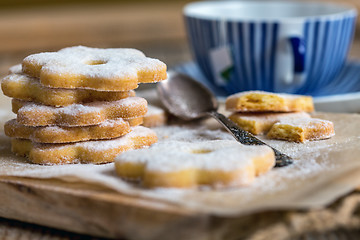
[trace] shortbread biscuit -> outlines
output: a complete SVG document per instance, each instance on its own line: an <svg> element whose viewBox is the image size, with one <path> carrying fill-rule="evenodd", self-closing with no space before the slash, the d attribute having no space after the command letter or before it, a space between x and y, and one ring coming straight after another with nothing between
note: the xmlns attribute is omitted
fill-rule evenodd
<svg viewBox="0 0 360 240"><path fill-rule="evenodd" d="M61 88L82 88L109 91L127 91L137 88L139 83L148 83L161 81L167 79L166 65L159 60L146 57L141 51L134 49L111 48L107 49L92 48L81 46L77 46L63 49L57 52L49 52L34 54L25 58L22 63L22 68L23 72L33 77L40 78L40 83L48 87Z"/></svg>
<svg viewBox="0 0 360 240"><path fill-rule="evenodd" d="M234 113L229 116L229 119L236 123L239 127L253 134L257 135L262 134L266 134L275 123L281 120L291 118L291 119L296 118L310 118L310 114L303 112L298 112L294 113Z"/></svg>
<svg viewBox="0 0 360 240"><path fill-rule="evenodd" d="M290 94L278 94L260 91L247 91L234 94L230 96L226 99L226 110L234 112L302 112L300 111L308 112L312 112L314 109L313 101L311 96L307 96Z"/></svg>
<svg viewBox="0 0 360 240"><path fill-rule="evenodd" d="M129 97L136 96L134 91L110 92L90 90L86 89L74 89L52 88L46 87L41 84L38 79L22 74L16 74L14 73L4 77L1 83L1 87L4 94L9 97L25 100L52 106L65 106L78 103L85 103L95 101L114 101Z"/></svg>
<svg viewBox="0 0 360 240"><path fill-rule="evenodd" d="M130 126L135 126L142 125L143 123L143 117L139 117L135 118L122 118L130 124Z"/></svg>
<svg viewBox="0 0 360 240"><path fill-rule="evenodd" d="M81 104L75 104L59 108L48 106L38 104L15 99L12 100L12 111L17 114L17 121L23 125L32 126L47 126L51 125L66 126L86 126L99 124L109 119L126 118L134 118L143 117L147 111L147 102L145 99L137 97L131 97L111 102L96 102Z"/></svg>
<svg viewBox="0 0 360 240"><path fill-rule="evenodd" d="M134 127L131 132L121 137L115 139L107 140L88 141L75 143L61 144L54 144L34 143L29 140L18 139L14 138L12 140L12 151L18 155L23 156L27 156L31 162L41 164L61 164L84 163L91 163L98 164L112 162L117 155L121 153L129 150L147 147L151 145L157 141L157 136L153 130L140 126Z"/></svg>
<svg viewBox="0 0 360 240"><path fill-rule="evenodd" d="M326 139L331 137L335 135L334 126L332 122L330 121L314 118L296 118L292 119L286 119L274 124L270 130L267 135L270 138L290 141L297 142L304 142L310 140L315 140Z"/></svg>
<svg viewBox="0 0 360 240"><path fill-rule="evenodd" d="M142 180L142 184L146 187L162 187L193 188L199 186L208 186L217 188L226 187L233 187L247 185L251 183L255 177L268 171L275 165L275 158L273 150L266 146L245 146L235 141L227 140L212 140L214 141L194 142L189 143L187 142L174 141L158 143L148 149L131 151L121 154L116 158L115 163L116 171L120 177L131 180Z"/></svg>
<svg viewBox="0 0 360 240"><path fill-rule="evenodd" d="M152 105L148 105L148 110L146 114L143 118L143 126L148 127L154 127L161 126L165 124L167 120L167 115L164 109Z"/></svg>
<svg viewBox="0 0 360 240"><path fill-rule="evenodd" d="M9 74L23 74L22 69L22 64L17 64L9 68Z"/></svg>
<svg viewBox="0 0 360 240"><path fill-rule="evenodd" d="M137 125L132 125L125 120L120 118L115 120L107 120L101 124L97 125L78 127L70 127L52 126L38 127L26 126L18 123L15 118L5 123L4 127L4 131L7 136L14 138L29 139L34 142L45 143L66 143L83 141L94 140L99 140L116 138L125 135L131 131L131 126L136 126L142 123L139 121L130 121Z"/></svg>

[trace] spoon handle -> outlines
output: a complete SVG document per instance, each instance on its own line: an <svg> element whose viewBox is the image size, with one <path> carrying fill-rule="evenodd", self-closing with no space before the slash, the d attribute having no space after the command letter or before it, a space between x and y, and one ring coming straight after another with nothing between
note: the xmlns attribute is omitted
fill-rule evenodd
<svg viewBox="0 0 360 240"><path fill-rule="evenodd" d="M276 149L270 146L264 142L254 136L250 133L240 128L234 123L223 115L224 114L219 113L216 111L211 111L207 113L209 114L208 115L214 118L219 122L234 136L236 140L245 145L265 145L270 147L274 151L276 159L276 163L275 167L283 167L293 163L293 162L292 158L282 153Z"/></svg>

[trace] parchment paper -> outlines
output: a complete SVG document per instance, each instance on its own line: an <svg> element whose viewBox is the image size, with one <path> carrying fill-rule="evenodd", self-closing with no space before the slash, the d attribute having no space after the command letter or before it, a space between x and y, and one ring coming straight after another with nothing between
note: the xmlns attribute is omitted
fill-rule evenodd
<svg viewBox="0 0 360 240"><path fill-rule="evenodd" d="M86 164L55 166L42 166L29 163L25 158L17 157L10 152L10 139L6 137L1 128L0 141L0 176L12 176L36 178L54 178L72 182L83 182L110 188L123 194L162 201L205 214L213 214L221 216L236 216L272 209L305 209L322 207L330 203L340 196L353 190L360 185L360 116L353 114L316 114L316 116L333 121L335 125L336 136L328 140L308 142L303 144L263 139L280 150L295 158L295 163L285 168L277 168L255 180L251 186L237 189L215 190L210 189L192 190L162 189L148 190L122 180L116 176L113 164L98 165ZM220 125L212 120L197 122L186 125L172 125L153 129L158 133L159 141L165 141L173 139L188 141L201 141L211 139L233 139L231 135L221 129ZM0 112L0 125L2 126L6 120L14 117L9 110L3 108Z"/></svg>

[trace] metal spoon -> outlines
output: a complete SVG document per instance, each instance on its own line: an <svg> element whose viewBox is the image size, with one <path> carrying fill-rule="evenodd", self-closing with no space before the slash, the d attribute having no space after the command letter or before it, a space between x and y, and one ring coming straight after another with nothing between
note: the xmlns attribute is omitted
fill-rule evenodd
<svg viewBox="0 0 360 240"><path fill-rule="evenodd" d="M272 148L276 157L276 167L282 167L290 164L294 161L290 157L284 154L260 140L248 132L238 127L238 126L223 115L217 112L218 106L217 100L211 92L204 86L187 75L175 72L168 72L168 79L157 84L157 89L160 99L169 112L178 117L184 120L191 120L210 116L214 118L224 126L235 138L239 142L246 145L266 145Z"/></svg>

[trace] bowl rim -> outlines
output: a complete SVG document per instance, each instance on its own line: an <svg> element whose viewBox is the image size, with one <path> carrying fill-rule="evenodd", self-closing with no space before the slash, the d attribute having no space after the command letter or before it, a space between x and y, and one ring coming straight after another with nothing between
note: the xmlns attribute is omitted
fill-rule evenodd
<svg viewBox="0 0 360 240"><path fill-rule="evenodd" d="M232 22L241 21L282 21L280 20L289 21L301 21L315 19L319 20L323 19L330 20L341 19L345 17L357 17L357 11L355 7L350 4L337 3L325 2L306 2L294 1L290 2L286 1L262 1L264 0L256 1L210 1L192 2L185 5L183 9L183 16L188 17L205 20L211 20L234 21ZM224 14L220 14L216 17L214 13L200 12L202 8L208 7L216 9L227 7L241 7L248 6L252 7L261 6L272 5L277 4L284 6L299 7L305 7L312 8L316 7L338 9L338 10L333 13L325 13L316 15L306 16L294 16L296 17L286 16L267 17L261 16L248 17L238 16L224 16Z"/></svg>

